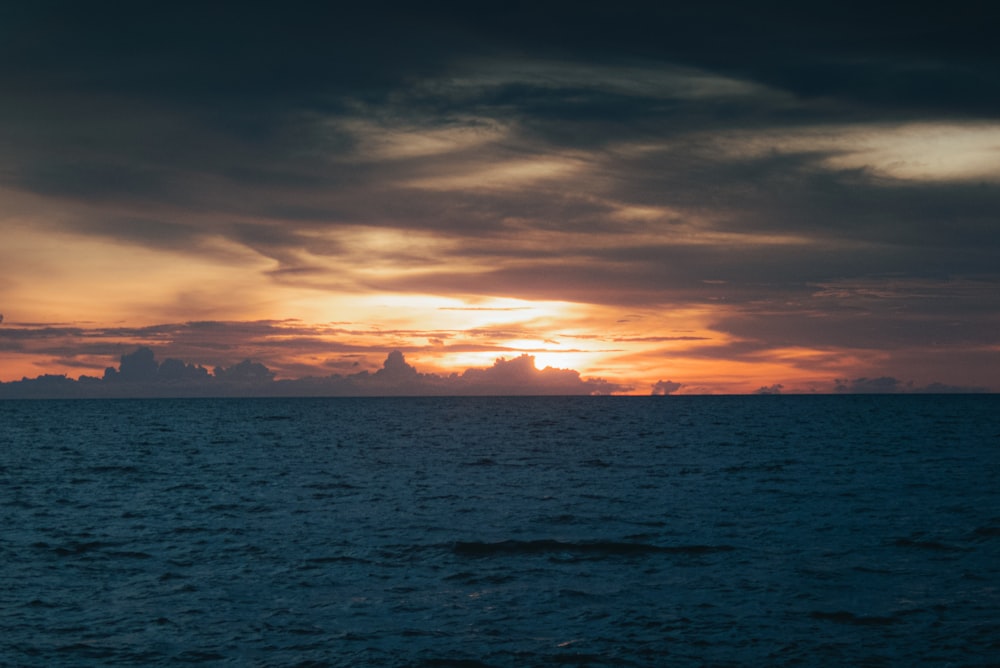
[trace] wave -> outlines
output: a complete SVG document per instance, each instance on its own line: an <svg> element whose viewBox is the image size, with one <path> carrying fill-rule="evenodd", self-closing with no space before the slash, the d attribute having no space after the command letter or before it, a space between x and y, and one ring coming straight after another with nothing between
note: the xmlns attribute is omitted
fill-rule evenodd
<svg viewBox="0 0 1000 668"><path fill-rule="evenodd" d="M814 611L809 614L814 619L825 620L840 624L856 625L861 626L884 626L893 624L899 621L895 615L890 617L884 616L877 616L857 615L848 611L837 611L833 612L819 611Z"/></svg>
<svg viewBox="0 0 1000 668"><path fill-rule="evenodd" d="M493 459L488 457L483 457L474 461L466 462L462 465L467 466L493 466L498 463Z"/></svg>
<svg viewBox="0 0 1000 668"><path fill-rule="evenodd" d="M305 559L305 563L321 565L326 564L343 563L366 564L371 564L372 562L367 559L345 555L334 555L332 556L328 556L314 557Z"/></svg>
<svg viewBox="0 0 1000 668"><path fill-rule="evenodd" d="M662 546L644 543L615 541L567 542L550 539L527 540L508 540L497 542L458 541L452 544L451 551L459 556L480 557L565 553L580 555L611 556L626 556L650 554L663 554L700 555L734 550L734 546L724 545L698 545Z"/></svg>
<svg viewBox="0 0 1000 668"><path fill-rule="evenodd" d="M67 557L89 555L96 552L103 557L117 558L144 559L152 558L151 554L140 551L109 549L121 547L125 544L118 542L96 541L71 541L65 544L53 546L45 542L36 542L30 545L36 549L47 550L60 557Z"/></svg>
<svg viewBox="0 0 1000 668"><path fill-rule="evenodd" d="M1000 537L1000 526L990 525L979 527L973 531L975 536L982 538Z"/></svg>
<svg viewBox="0 0 1000 668"><path fill-rule="evenodd" d="M141 472L139 468L133 465L94 465L92 466L85 467L81 470L90 473L102 474L109 473L118 473L135 474Z"/></svg>
<svg viewBox="0 0 1000 668"><path fill-rule="evenodd" d="M965 551L965 548L948 544L934 540L925 540L905 538L899 538L893 541L893 545L900 547L935 551L948 552Z"/></svg>

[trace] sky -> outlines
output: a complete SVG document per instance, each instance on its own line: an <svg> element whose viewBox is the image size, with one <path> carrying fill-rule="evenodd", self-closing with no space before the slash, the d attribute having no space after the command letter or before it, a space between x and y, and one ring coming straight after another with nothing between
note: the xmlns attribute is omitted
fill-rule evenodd
<svg viewBox="0 0 1000 668"><path fill-rule="evenodd" d="M722 3L436 2L316 8L313 3L84 3L38 1L0 8L0 383L52 374L99 377L138 349L211 370L253 360L280 380L379 373L395 351L426 377L448 378L512 363L559 370L622 394L971 390L1000 391L1000 61L993 18L978 4L946 3L927 10L889 3Z"/></svg>

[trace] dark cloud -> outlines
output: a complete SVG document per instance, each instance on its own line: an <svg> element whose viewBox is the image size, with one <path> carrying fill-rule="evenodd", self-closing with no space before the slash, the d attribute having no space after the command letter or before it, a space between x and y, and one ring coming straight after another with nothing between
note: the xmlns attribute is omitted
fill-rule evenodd
<svg viewBox="0 0 1000 668"><path fill-rule="evenodd" d="M83 375L77 382L62 375L46 375L9 383L0 383L0 397L12 398L240 396L354 396L491 395L594 395L628 391L632 388L596 378L582 379L578 371L548 367L538 370L533 357L524 355L508 360L500 357L489 369L468 369L461 374L447 376L419 373L399 351L390 352L380 369L374 373L362 371L353 374L274 381L275 373L262 363L247 359L229 367L216 366L211 375L202 367L171 358L159 364L152 349L143 347L122 355L119 368L108 367L102 381Z"/></svg>
<svg viewBox="0 0 1000 668"><path fill-rule="evenodd" d="M670 381L665 381L659 380L652 387L651 395L660 395L665 396L673 393L680 389L683 385L683 384Z"/></svg>
<svg viewBox="0 0 1000 668"><path fill-rule="evenodd" d="M162 180L155 172L132 165L101 164L92 160L89 164L47 164L30 167L20 174L18 185L37 194L98 200L111 199L118 200L129 197L144 201L165 199L169 194Z"/></svg>
<svg viewBox="0 0 1000 668"><path fill-rule="evenodd" d="M610 340L617 342L658 342L681 341L696 341L707 340L709 337L695 336L645 336L641 337L614 337Z"/></svg>
<svg viewBox="0 0 1000 668"><path fill-rule="evenodd" d="M291 3L278 8L263 2L221 3L210 6L182 2L150 10L112 3L84 8L73 2L42 2L32 9L7 12L3 35L7 51L21 59L21 67L4 67L2 73L23 87L58 83L60 87L105 90L197 102L225 99L266 101L264 94L310 100L321 89L377 89L439 60L442 49L424 12L394 6L391 12L359 5L330 7ZM403 63L398 58L404 54L411 56Z"/></svg>
<svg viewBox="0 0 1000 668"><path fill-rule="evenodd" d="M875 378L864 377L852 379L839 379L835 381L834 391L840 393L880 394L891 393L920 393L931 394L980 393L989 391L983 387L951 385L935 381L925 386L921 386L911 382L903 382L896 378L883 376Z"/></svg>
<svg viewBox="0 0 1000 668"><path fill-rule="evenodd" d="M130 242L150 248L158 248L196 253L202 245L207 230L193 226L169 221L131 217L114 216L114 217L80 220L73 227L78 231L87 235L111 237L119 241Z"/></svg>
<svg viewBox="0 0 1000 668"><path fill-rule="evenodd" d="M579 372L569 369L558 369L549 367L539 370L535 367L535 358L526 354L511 359L498 358L492 367L485 369L467 369L457 380L457 386L462 388L462 393L477 394L608 394L632 389L600 379L581 379Z"/></svg>
<svg viewBox="0 0 1000 668"><path fill-rule="evenodd" d="M158 369L158 376L167 382L188 381L204 380L208 374L208 370L199 365L190 364L174 358L168 358L161 363Z"/></svg>
<svg viewBox="0 0 1000 668"><path fill-rule="evenodd" d="M116 378L124 382L147 382L156 378L159 366L155 359L154 352L148 348L141 348L132 353L122 355L120 365Z"/></svg>
<svg viewBox="0 0 1000 668"><path fill-rule="evenodd" d="M917 388L914 391L931 394L956 394L985 393L991 391L987 388L982 386L962 386L952 385L935 381L925 386Z"/></svg>
<svg viewBox="0 0 1000 668"><path fill-rule="evenodd" d="M397 12L387 20L363 10L322 14L241 7L238 29L230 12L165 12L163 27L123 12L80 12L74 5L20 16L38 32L50 29L72 58L9 59L23 68L6 74L19 79L35 64L39 77L63 75L82 80L77 96L108 100L80 113L75 97L51 106L74 110L72 119L23 114L23 105L5 111L17 161L12 183L33 192L71 199L150 207L188 221L192 212L216 218L183 222L118 220L109 226L104 215L76 223L84 231L155 246L215 233L288 263L295 250L315 252L324 242L295 228L300 224L319 229L353 224L449 231L473 238L509 228L514 219L531 228L580 232L621 230L608 220L612 202L673 207L688 219L710 208L715 226L745 234L792 230L827 237L876 241L938 239L943 211L947 213L950 243L996 243L991 214L998 204L996 187L887 185L853 171L834 172L820 164L830 152L781 150L765 156L725 156L693 130L789 127L788 110L797 109L802 124L843 120L839 107L832 114L752 88L736 96L691 90L693 73L682 70L674 83L648 79L675 56L693 57L682 41L664 38L682 24L706 25L731 48L713 51L700 76L710 83L721 52L742 63L763 55L730 50L744 39L747 20L769 35L776 26L732 5L726 8L740 32L729 36L717 13L661 11L646 7L608 13L591 7L573 10L571 23L596 38L583 43L559 31L545 39L574 63L547 71L528 60L493 60L510 83L469 70L474 98L455 83L421 88L420 81L445 81L479 40L458 37L448 26L500 39L486 14L455 8ZM567 145L546 131L565 132L576 123L590 124L569 131L569 137L669 142L663 149L623 158L612 153L588 155L610 180L596 193L584 184L531 185L510 193L463 191L438 192L403 186L413 178L426 178L464 158L479 166L492 159L543 158ZM451 151L404 160L368 156L357 143L401 127L416 130L471 127L489 118L506 124L505 135L470 152ZM808 67L829 54L815 45L829 42L830 25L782 15L777 22L812 38L798 44L796 67ZM221 123L213 106L247 95L270 101L258 110L260 131L232 136L242 114L226 105ZM531 10L533 20L513 38L547 56L533 30L565 24L567 18L548 6ZM374 114L370 129L361 134L344 124L358 115L353 106L322 106L313 99L325 96L332 99L364 99L362 115ZM912 56L914 44L881 39L852 27L857 49L893 50ZM148 83L158 77L182 80L198 90L198 106L177 103L183 91ZM559 80L571 73L583 81L587 65L614 67L585 86ZM414 96L453 100L450 110L412 108ZM606 89L631 70L639 80L627 94ZM410 51L414 41L449 34L415 59ZM362 94L366 81L378 81L391 95L368 99ZM217 217L255 216L257 225L230 225ZM633 43L645 56L626 59L611 55ZM681 99L660 90L673 85L689 92ZM295 70L275 82L266 73ZM24 92L31 101L47 94L34 89ZM362 58L370 49L386 53L379 58ZM517 78L545 81L545 85L518 83ZM521 13L500 12L502 23ZM15 39L8 48L31 47ZM354 27L343 41L344 22ZM873 111L867 120L887 120ZM116 60L133 49L135 58ZM776 65L766 58L755 67Z"/></svg>
<svg viewBox="0 0 1000 668"><path fill-rule="evenodd" d="M997 69L970 67L998 58L980 5L972 3L922 11L898 4L840 3L835 6L804 8L792 2L770 3L766 9L735 2L708 2L685 6L630 2L614 4L547 2L487 6L453 2L323 7L301 3L219 3L209 7L181 2L142 12L116 3L84 7L72 2L38 2L29 7L5 10L3 35L7 50L29 66L2 70L8 77L27 86L29 73L66 86L102 87L201 100L211 96L249 97L262 91L311 101L317 90L362 90L371 95L397 84L401 79L439 69L458 57L507 50L597 62L642 58L719 69L789 88L803 96L838 94L889 105L942 104L938 86L963 105L983 105Z"/></svg>
<svg viewBox="0 0 1000 668"><path fill-rule="evenodd" d="M713 328L744 339L766 342L773 346L809 346L822 348L903 349L914 346L947 349L968 349L990 345L996 341L1000 304L994 282L941 281L909 279L896 276L858 281L849 280L814 286L810 294L802 294L798 300L772 301L766 309L746 309L715 321Z"/></svg>
<svg viewBox="0 0 1000 668"><path fill-rule="evenodd" d="M27 353L58 358L61 364L103 372L109 357L118 357L129 376L152 377L165 372L161 364L158 371L147 359L157 353L195 361L182 372L174 367L166 370L170 375L202 375L201 366L214 366L225 375L230 368L235 370L231 378L247 376L237 367L249 358L267 365L283 379L315 375L325 366L332 368L354 368L380 358L389 345L398 349L388 361L390 366L377 371L374 376L384 381L398 374L397 354L426 351L427 345L399 345L399 341L424 339L439 352L453 353L482 352L502 355L548 351L500 345L494 339L515 338L533 338L535 334L526 330L431 330L385 329L343 326L348 323L313 325L291 320L265 320L247 322L200 321L133 328L37 327L5 327L0 330L0 351ZM315 363L288 362L289 350L319 361L333 355L346 356L349 362ZM559 348L562 353L581 352L575 348ZM133 351L137 342L142 344L138 351ZM162 363L173 365L177 358Z"/></svg>
<svg viewBox="0 0 1000 668"><path fill-rule="evenodd" d="M228 368L218 367L214 368L214 377L218 380L227 383L249 384L254 385L271 382L276 374L261 363L247 359Z"/></svg>
<svg viewBox="0 0 1000 668"><path fill-rule="evenodd" d="M172 385L207 381L209 371L199 365L189 364L174 358L169 358L161 363L156 360L154 351L147 347L141 347L132 352L121 354L119 368L109 367L105 369L103 380L108 383L122 383L130 385L160 385L166 383ZM222 379L224 370L217 370L216 377Z"/></svg>

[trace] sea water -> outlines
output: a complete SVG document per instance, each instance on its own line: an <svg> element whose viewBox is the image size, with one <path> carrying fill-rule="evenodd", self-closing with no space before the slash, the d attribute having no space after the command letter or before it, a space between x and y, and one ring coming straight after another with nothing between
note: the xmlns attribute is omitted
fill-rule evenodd
<svg viewBox="0 0 1000 668"><path fill-rule="evenodd" d="M1000 658L1000 396L856 396L0 401L0 665L19 665L457 666L996 665Z"/></svg>

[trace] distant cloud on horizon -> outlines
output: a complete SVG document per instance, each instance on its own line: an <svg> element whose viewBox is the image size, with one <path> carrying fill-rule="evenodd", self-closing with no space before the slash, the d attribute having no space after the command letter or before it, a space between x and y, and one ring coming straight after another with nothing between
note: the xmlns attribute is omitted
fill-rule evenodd
<svg viewBox="0 0 1000 668"><path fill-rule="evenodd" d="M247 359L227 367L217 366L212 370L174 358L157 361L152 348L141 347L121 355L119 367L107 367L102 378L84 374L75 380L64 375L50 374L0 384L0 398L70 398L330 396L357 397L398 396L529 396L552 395L609 395L630 392L636 388L596 378L583 378L577 370L549 367L537 369L534 355L524 354L510 358L498 357L490 368L468 368L461 373L441 374L420 372L407 362L402 352L395 350L387 355L381 368L372 373L366 370L346 375L339 374L276 380L275 374L262 363ZM989 391L981 387L957 387L936 382L925 386L902 382L892 377L836 379L830 393L843 394L933 393L980 393ZM651 396L676 395L685 384L661 380L651 386ZM761 386L754 394L782 394L783 385ZM694 387L688 394L700 394Z"/></svg>
<svg viewBox="0 0 1000 668"><path fill-rule="evenodd" d="M839 393L889 394L900 393L919 393L942 394L973 393L985 393L989 392L988 388L976 386L958 386L935 382L920 387L912 382L905 382L893 377L883 377L873 378L864 377L853 379L837 379L834 383L834 392Z"/></svg>
<svg viewBox="0 0 1000 668"><path fill-rule="evenodd" d="M678 391L683 385L680 383L669 381L664 381L660 380L652 386L652 390L651 394L656 395L668 395Z"/></svg>
<svg viewBox="0 0 1000 668"><path fill-rule="evenodd" d="M0 398L94 397L305 396L422 396L605 395L632 390L630 386L612 383L599 378L581 378L579 372L570 369L536 368L534 356L524 354L510 359L498 358L492 367L482 369L470 368L459 374L444 375L418 372L398 350L388 353L382 368L373 373L362 371L353 374L278 380L266 366L248 359L228 367L215 367L211 373L203 367L172 358L157 363L153 349L141 347L130 353L122 354L118 368L108 367L102 378L84 375L76 381L63 375L43 375L35 378L0 384Z"/></svg>

